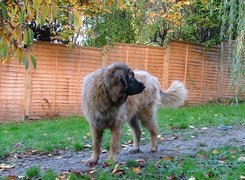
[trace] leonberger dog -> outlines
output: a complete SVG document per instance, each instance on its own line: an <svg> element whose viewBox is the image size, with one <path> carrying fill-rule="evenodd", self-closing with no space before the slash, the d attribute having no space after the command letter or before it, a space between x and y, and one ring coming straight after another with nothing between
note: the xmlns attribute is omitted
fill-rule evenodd
<svg viewBox="0 0 245 180"><path fill-rule="evenodd" d="M103 132L105 129L109 128L111 132L110 150L109 151L108 160L116 161L116 157L118 152L121 133L121 128L124 122L128 122L130 128L133 135L133 141L134 143L132 152L138 152L140 143L141 133L140 123L149 130L151 137L151 151L155 152L157 149L157 133L156 112L159 107L177 107L183 104L187 96L187 91L183 83L175 80L166 91L162 91L158 79L145 71L137 70L133 71L124 63L114 63L89 74L84 78L82 98L83 96L83 112L86 118L89 123L92 136L92 140L93 152L91 158L85 163L90 166L95 166L98 162L101 150L100 148Z"/></svg>

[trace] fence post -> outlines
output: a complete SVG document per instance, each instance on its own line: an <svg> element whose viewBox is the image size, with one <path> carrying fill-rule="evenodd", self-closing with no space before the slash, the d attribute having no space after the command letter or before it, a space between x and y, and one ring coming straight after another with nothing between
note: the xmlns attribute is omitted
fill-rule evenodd
<svg viewBox="0 0 245 180"><path fill-rule="evenodd" d="M128 64L128 52L129 46L127 44L126 49L126 64Z"/></svg>
<svg viewBox="0 0 245 180"><path fill-rule="evenodd" d="M186 50L186 55L185 64L185 68L184 81L185 86L186 84L187 73L188 65L188 57L189 53L188 55L189 51L189 46L187 43Z"/></svg>
<svg viewBox="0 0 245 180"><path fill-rule="evenodd" d="M201 79L201 82L200 95L200 103L202 103L202 96L203 82L204 66L205 56L205 46L203 49L202 65Z"/></svg>
<svg viewBox="0 0 245 180"><path fill-rule="evenodd" d="M223 77L223 62L224 58L223 60L224 56L223 58L224 52L224 42L221 42L220 46L219 55L219 59L218 64L219 70L218 75L219 73L218 77L217 90L217 97L218 99L221 98L222 94Z"/></svg>
<svg viewBox="0 0 245 180"><path fill-rule="evenodd" d="M144 68L147 72L148 64L148 47L146 47L146 51L144 52L146 52L145 57L145 66Z"/></svg>
<svg viewBox="0 0 245 180"><path fill-rule="evenodd" d="M163 78L164 84L163 82L164 88L165 89L169 88L168 87L168 83L169 67L169 60L170 54L171 42L167 47L165 51L164 60L164 69Z"/></svg>
<svg viewBox="0 0 245 180"><path fill-rule="evenodd" d="M56 103L57 89L57 81L58 67L58 60L59 50L59 46L57 46L55 60L55 91L53 105L53 112L55 115L56 111Z"/></svg>
<svg viewBox="0 0 245 180"><path fill-rule="evenodd" d="M28 120L30 115L30 110L31 94L31 75L30 68L32 67L30 67L26 70L26 74L25 89L25 107L24 120Z"/></svg>

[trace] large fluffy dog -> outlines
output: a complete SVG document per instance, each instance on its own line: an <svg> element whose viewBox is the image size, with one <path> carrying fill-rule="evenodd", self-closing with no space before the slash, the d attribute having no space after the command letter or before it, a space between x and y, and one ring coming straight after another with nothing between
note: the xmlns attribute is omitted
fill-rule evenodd
<svg viewBox="0 0 245 180"><path fill-rule="evenodd" d="M155 77L144 71L131 71L126 64L120 63L116 63L98 70L86 76L84 80L83 93L83 111L86 118L90 124L93 140L93 153L91 157L87 162L90 166L95 165L98 161L100 153L100 147L102 135L105 128L110 128L111 132L111 139L110 150L108 158L110 160L116 160L116 155L118 151L120 136L120 130L123 122L127 121L132 131L134 139L134 146L133 151L138 152L141 134L139 121L150 131L151 137L151 151L157 151L157 135L156 112L157 108L161 106L166 107L176 107L182 105L186 99L187 91L184 85L178 81L173 82L169 89L162 91L159 82Z"/></svg>

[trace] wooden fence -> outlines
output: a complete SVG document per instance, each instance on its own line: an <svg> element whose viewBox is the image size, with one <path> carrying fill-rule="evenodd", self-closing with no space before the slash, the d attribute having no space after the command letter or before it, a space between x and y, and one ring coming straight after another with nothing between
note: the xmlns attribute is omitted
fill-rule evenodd
<svg viewBox="0 0 245 180"><path fill-rule="evenodd" d="M83 77L88 73L102 66L118 61L129 63L130 68L146 70L158 78L164 90L170 85L173 80L180 80L185 83L189 91L188 103L193 104L198 104L207 102L211 99L221 98L219 97L229 98L234 96L235 88L229 88L231 80L228 73L229 49L227 43L224 43L224 58L220 59L220 47L215 47L206 49L204 46L185 42L176 41L172 41L167 48L145 46L125 44L115 44L111 46L106 46L102 48L88 48L84 47L70 48L63 45L44 43L35 43L32 47L32 51L37 59L37 70L30 68L26 72L21 64L19 65L17 59L10 64L0 64L0 122L8 122L27 119L36 119L55 116L82 115L81 100L81 89L83 81ZM245 98L244 93L239 92L240 97Z"/></svg>

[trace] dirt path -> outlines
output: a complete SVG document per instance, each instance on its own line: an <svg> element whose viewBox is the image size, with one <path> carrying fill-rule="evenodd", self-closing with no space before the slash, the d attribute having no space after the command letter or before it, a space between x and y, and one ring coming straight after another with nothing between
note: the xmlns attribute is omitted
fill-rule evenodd
<svg viewBox="0 0 245 180"><path fill-rule="evenodd" d="M158 152L152 154L149 150L151 144L141 145L141 152L136 154L132 154L128 153L128 148L121 149L119 156L119 161L126 161L130 159L144 159L147 161L158 159L165 156L173 156L192 155L196 153L201 150L208 150L212 148L220 147L228 145L233 146L245 146L245 126L239 127L234 127L228 130L218 130L217 128L199 129L193 129L190 131L183 132L179 132L177 136L176 135L169 135L163 138L160 138L159 141ZM84 170L89 168L84 165L84 160L88 158L91 153L91 149L86 151L75 152L71 151L58 151L50 155L43 155L39 154L33 155L23 155L19 156L15 155L12 155L4 159L0 159L0 164L2 163L10 165L15 165L14 167L2 172L0 170L0 177L11 175L19 176L21 175L25 175L26 169L33 166L38 166L44 171L52 168L55 172L59 173L71 170L72 171L79 171ZM101 157L99 162L99 166L102 166L102 164L105 160L108 154L104 153Z"/></svg>

